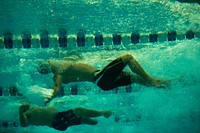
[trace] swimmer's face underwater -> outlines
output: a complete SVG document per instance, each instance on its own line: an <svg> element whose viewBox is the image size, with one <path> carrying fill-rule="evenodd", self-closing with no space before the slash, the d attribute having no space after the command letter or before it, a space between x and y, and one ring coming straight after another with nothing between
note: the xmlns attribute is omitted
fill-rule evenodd
<svg viewBox="0 0 200 133"><path fill-rule="evenodd" d="M51 65L50 67L49 61L39 61L38 66L38 72L41 74L48 74L52 72Z"/></svg>

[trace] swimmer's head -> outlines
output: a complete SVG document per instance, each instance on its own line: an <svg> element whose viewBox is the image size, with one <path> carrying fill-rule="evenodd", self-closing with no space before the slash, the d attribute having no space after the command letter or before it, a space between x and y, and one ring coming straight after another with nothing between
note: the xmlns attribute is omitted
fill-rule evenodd
<svg viewBox="0 0 200 133"><path fill-rule="evenodd" d="M52 72L51 65L50 67L49 61L39 61L38 66L38 72L42 74L48 74Z"/></svg>

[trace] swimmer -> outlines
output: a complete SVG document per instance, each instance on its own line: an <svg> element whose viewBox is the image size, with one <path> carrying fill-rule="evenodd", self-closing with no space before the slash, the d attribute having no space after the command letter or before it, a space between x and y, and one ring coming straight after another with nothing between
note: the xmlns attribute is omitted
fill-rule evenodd
<svg viewBox="0 0 200 133"><path fill-rule="evenodd" d="M41 107L31 106L28 104L22 104L19 109L20 121L20 123L22 127L26 127L30 125L43 126L48 126L53 128L57 130L63 131L67 129L68 127L77 125L86 124L90 125L94 125L98 124L98 121L94 119L91 118L93 118L101 116L105 116L103 117L108 118L112 115L112 112L108 110L94 110L86 108L79 107L67 110L67 111L60 112L58 111L53 107Z"/></svg>
<svg viewBox="0 0 200 133"><path fill-rule="evenodd" d="M99 70L95 68L89 64L79 62L65 61L57 61L53 60L43 61L39 62L38 67L38 69L39 73L43 74L47 74L52 72L54 75L53 79L54 81L53 92L52 97L51 97L45 102L47 103L53 98L58 96L62 83L66 84L72 82L76 82L87 81L95 83L98 86L103 90L106 91L111 90L117 87L129 85L133 83L138 83L144 85L148 87L166 88L166 86L168 82L167 80L162 80L156 79L150 76L140 65L134 58L131 54L126 54L121 56L109 63L106 67L101 70ZM128 65L131 70L132 71L125 71L124 68Z"/></svg>

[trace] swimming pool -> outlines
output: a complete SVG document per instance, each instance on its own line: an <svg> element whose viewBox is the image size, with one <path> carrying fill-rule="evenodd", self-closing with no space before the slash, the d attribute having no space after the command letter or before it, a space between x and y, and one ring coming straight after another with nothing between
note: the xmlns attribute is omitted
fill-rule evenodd
<svg viewBox="0 0 200 133"><path fill-rule="evenodd" d="M200 80L199 75L200 61L199 18L199 5L195 4L181 4L177 2L164 1L160 2L155 0L135 1L129 0L125 1L111 0L106 2L101 0L64 1L25 1L1 1L2 8L0 8L2 21L0 26L1 36L0 63L0 85L2 94L0 97L1 104L0 111L3 112L0 118L0 132L60 132L47 127L38 127L32 126L25 128L20 128L16 122L17 117L16 108L18 103L30 102L32 104L43 106L44 96L50 94L52 89L45 89L52 87L52 75L45 76L38 73L36 69L37 63L39 59L61 59L65 57L73 57L83 61L88 62L96 67L101 68L111 60L126 53L132 54L151 76L172 79L182 77L178 80L173 81L169 89L165 89L147 88L141 85L133 84L130 86L119 88L113 91L103 92L93 84L88 82L80 83L73 83L63 86L67 89L76 86L78 90L78 95L73 94L72 89L68 91L66 96L56 98L49 104L54 106L60 110L64 110L73 107L82 106L97 109L110 109L114 111L115 115L108 119L98 118L99 122L98 126L91 126L83 125L69 128L66 132L95 133L113 132L118 133L128 133L137 132L141 133L152 132L176 132L187 133L200 131L198 126L200 122L200 89ZM58 30L62 28L67 29L68 36L67 47L59 43L58 39L60 35ZM13 34L13 48L5 48L3 39L8 31ZM83 46L79 47L76 36L80 31L84 31L86 41ZM47 29L50 43L40 44L41 33L45 33ZM104 40L103 46L98 46L100 41L95 42L95 37L96 33L102 33ZM22 38L26 35L28 41L28 35L32 36L32 44L26 43L22 46ZM189 38L187 34L190 30L194 31L194 38ZM173 31L177 31L173 35L168 33L174 33ZM139 32L139 43L137 37ZM19 92L16 92L16 86ZM174 38L175 40L169 41Z"/></svg>

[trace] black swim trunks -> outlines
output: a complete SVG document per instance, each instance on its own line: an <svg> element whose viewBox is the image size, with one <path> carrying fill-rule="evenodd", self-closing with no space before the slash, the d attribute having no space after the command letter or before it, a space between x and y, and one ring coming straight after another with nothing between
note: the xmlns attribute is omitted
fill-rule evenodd
<svg viewBox="0 0 200 133"><path fill-rule="evenodd" d="M124 86L131 84L131 76L130 72L126 72L122 70L127 66L125 65L121 58L117 58L110 63L102 70L97 73L94 78L96 84L103 90L107 91L113 89L117 87Z"/></svg>
<svg viewBox="0 0 200 133"><path fill-rule="evenodd" d="M78 118L74 113L72 109L64 112L59 112L55 117L52 122L52 127L55 129L63 131L67 129L69 126L78 125L82 124L82 118L80 117Z"/></svg>

